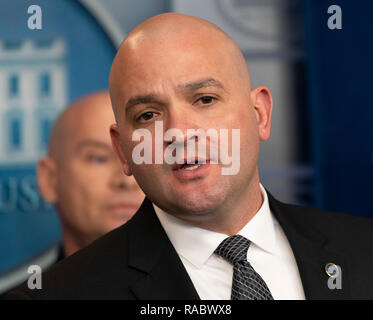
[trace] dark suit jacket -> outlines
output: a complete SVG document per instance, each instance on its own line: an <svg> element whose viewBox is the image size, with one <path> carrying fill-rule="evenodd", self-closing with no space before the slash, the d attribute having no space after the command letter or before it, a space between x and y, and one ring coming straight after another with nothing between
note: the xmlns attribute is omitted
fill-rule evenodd
<svg viewBox="0 0 373 320"><path fill-rule="evenodd" d="M179 257L161 225L149 200L145 199L141 207L129 222L105 235L87 247L60 262L43 274L41 290L28 290L26 283L7 294L6 299L180 299L200 299ZM373 220L358 218L342 214L325 212L310 208L285 204L278 201L269 194L270 208L284 230L295 256L305 293L307 299L373 299ZM329 277L325 271L325 265L330 262L340 265L342 272L342 289L329 289L327 283Z"/></svg>

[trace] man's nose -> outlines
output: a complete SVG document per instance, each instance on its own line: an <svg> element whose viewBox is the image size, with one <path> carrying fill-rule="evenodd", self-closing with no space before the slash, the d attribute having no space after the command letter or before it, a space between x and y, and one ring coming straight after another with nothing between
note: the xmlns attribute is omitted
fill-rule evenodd
<svg viewBox="0 0 373 320"><path fill-rule="evenodd" d="M173 136L173 141L178 141L180 143L185 143L188 139L187 134L189 129L199 129L198 120L193 113L181 108L174 107L171 110L167 119L164 123L164 132L169 131L170 136ZM169 145L172 141L169 141L165 143Z"/></svg>

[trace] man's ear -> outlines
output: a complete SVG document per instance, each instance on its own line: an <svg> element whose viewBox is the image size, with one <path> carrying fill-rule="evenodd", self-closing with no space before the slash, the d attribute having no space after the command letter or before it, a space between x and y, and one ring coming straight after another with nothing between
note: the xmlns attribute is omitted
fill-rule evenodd
<svg viewBox="0 0 373 320"><path fill-rule="evenodd" d="M46 156L39 160L37 167L37 177L38 187L43 199L47 202L55 204L58 200L58 196L56 188L57 188L57 169L55 161L51 157Z"/></svg>
<svg viewBox="0 0 373 320"><path fill-rule="evenodd" d="M131 176L132 174L131 170L129 166L121 145L120 136L119 130L117 124L112 124L110 127L110 133L112 145L113 148L122 163L123 167L123 171L127 176Z"/></svg>
<svg viewBox="0 0 373 320"><path fill-rule="evenodd" d="M251 90L250 94L252 102L254 106L258 124L260 140L264 141L269 139L270 135L271 123L271 118L273 103L271 94L269 89L265 86L259 86Z"/></svg>

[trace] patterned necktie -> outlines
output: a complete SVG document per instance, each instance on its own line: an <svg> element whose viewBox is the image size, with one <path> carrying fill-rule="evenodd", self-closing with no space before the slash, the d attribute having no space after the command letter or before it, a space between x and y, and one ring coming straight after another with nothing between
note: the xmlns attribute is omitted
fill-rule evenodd
<svg viewBox="0 0 373 320"><path fill-rule="evenodd" d="M259 274L256 272L247 260L247 252L251 241L240 235L235 235L225 239L218 247L215 251L216 254L222 257L233 265L233 278L232 285L231 300L274 300L266 284Z"/></svg>

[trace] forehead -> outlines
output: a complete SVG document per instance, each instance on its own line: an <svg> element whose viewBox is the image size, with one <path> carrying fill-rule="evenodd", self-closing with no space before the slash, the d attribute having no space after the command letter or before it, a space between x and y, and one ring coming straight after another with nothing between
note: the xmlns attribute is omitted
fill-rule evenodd
<svg viewBox="0 0 373 320"><path fill-rule="evenodd" d="M82 140L87 139L92 139L102 141L110 141L109 127L115 122L111 108L104 105L101 106L92 104L91 107L87 105L76 112L71 113L69 119L68 118L64 127L63 133L66 144L73 146Z"/></svg>
<svg viewBox="0 0 373 320"><path fill-rule="evenodd" d="M184 42L180 41L158 45L149 41L145 44L140 45L126 53L120 61L121 76L116 80L120 83L125 94L127 92L142 91L148 87L152 91L160 87L169 86L176 88L183 85L197 81L199 79L205 79L214 78L222 83L232 81L235 76L234 71L234 61L231 56L229 50L223 51L217 49L215 44L195 42Z"/></svg>

